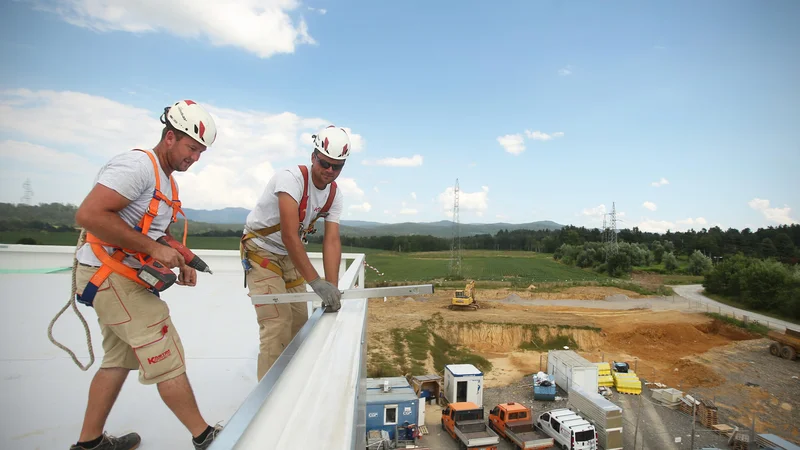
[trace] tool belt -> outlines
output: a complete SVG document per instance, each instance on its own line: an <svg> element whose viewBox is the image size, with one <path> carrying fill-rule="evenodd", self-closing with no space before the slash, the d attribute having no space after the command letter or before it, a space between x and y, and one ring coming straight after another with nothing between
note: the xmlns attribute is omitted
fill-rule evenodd
<svg viewBox="0 0 800 450"><path fill-rule="evenodd" d="M283 278L283 270L276 264L268 258L266 258L254 252L246 250L245 245L247 240L251 239L256 236L247 237L252 233L243 234L240 244L240 255L244 271L244 287L247 287L247 274L252 268L251 262L274 273ZM306 282L303 276L285 284L287 289L293 288L301 285Z"/></svg>

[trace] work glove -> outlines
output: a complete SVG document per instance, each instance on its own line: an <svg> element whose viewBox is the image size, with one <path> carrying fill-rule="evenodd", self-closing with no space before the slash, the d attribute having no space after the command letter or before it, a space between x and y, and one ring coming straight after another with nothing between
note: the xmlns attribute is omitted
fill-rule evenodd
<svg viewBox="0 0 800 450"><path fill-rule="evenodd" d="M316 293L321 297L323 304L326 308L326 312L335 312L339 310L341 306L341 293L336 286L320 277L309 282L310 285L314 291Z"/></svg>

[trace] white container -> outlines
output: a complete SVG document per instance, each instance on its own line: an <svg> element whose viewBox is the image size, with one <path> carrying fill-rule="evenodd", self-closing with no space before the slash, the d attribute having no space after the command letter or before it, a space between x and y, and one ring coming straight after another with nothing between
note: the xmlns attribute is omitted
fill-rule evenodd
<svg viewBox="0 0 800 450"><path fill-rule="evenodd" d="M447 401L451 403L458 402L472 402L483 408L483 373L472 364L454 364L445 366L444 387L444 396Z"/></svg>
<svg viewBox="0 0 800 450"><path fill-rule="evenodd" d="M598 367L591 362L580 356L575 352L571 350L552 350L548 352L548 362L547 369L548 373L554 377L557 386L568 392L573 383L579 385L584 391L594 393L598 392Z"/></svg>

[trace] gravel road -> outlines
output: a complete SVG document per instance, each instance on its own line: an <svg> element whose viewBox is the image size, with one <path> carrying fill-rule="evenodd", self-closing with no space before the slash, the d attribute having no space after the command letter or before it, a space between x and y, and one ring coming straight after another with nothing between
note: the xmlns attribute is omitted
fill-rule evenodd
<svg viewBox="0 0 800 450"><path fill-rule="evenodd" d="M708 306L712 312L718 311L735 313L739 317L745 315L762 323L767 325L771 328L781 331L788 327L792 327L796 329L800 328L800 326L778 319L752 312L729 306L709 298L701 294L704 289L702 285L679 285L675 286L671 286L675 293L684 298L693 302L699 302Z"/></svg>

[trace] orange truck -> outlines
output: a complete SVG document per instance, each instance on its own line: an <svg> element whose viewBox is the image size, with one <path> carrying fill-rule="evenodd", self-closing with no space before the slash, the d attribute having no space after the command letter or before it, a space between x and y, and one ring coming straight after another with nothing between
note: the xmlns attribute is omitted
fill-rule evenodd
<svg viewBox="0 0 800 450"><path fill-rule="evenodd" d="M548 449L555 446L554 438L545 437L536 430L530 409L521 404L513 402L499 404L490 411L489 420L489 425L499 436L507 439L513 444L515 449L527 450L542 449Z"/></svg>
<svg viewBox="0 0 800 450"><path fill-rule="evenodd" d="M499 443L499 436L487 426L484 416L484 412L483 408L472 402L455 402L449 404L442 412L442 428L454 439L460 443L460 448L474 450L496 450Z"/></svg>

